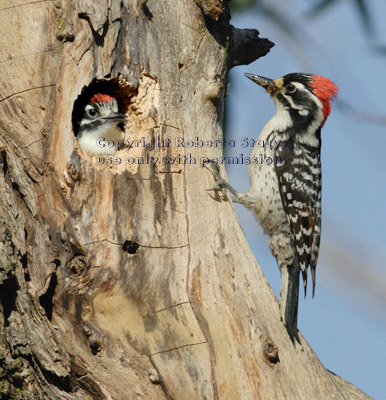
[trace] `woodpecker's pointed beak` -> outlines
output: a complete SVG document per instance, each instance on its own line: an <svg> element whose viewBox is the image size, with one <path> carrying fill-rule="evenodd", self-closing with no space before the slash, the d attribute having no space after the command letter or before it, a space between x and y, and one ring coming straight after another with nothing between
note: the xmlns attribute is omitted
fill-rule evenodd
<svg viewBox="0 0 386 400"><path fill-rule="evenodd" d="M108 120L108 121L120 123L118 122L124 122L126 118L126 115L121 113L115 112L114 112L107 116L103 117L104 120Z"/></svg>
<svg viewBox="0 0 386 400"><path fill-rule="evenodd" d="M277 89L277 87L274 80L260 76L255 75L247 73L243 74L248 78L262 87L266 90L268 94L272 95Z"/></svg>

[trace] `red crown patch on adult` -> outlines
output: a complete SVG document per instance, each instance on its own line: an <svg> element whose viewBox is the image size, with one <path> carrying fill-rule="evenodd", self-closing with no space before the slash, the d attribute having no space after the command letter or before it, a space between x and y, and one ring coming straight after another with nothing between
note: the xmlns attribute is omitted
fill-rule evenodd
<svg viewBox="0 0 386 400"><path fill-rule="evenodd" d="M116 99L108 95L104 94L97 93L99 94L96 94L92 97L91 102L92 103L95 105L98 103L107 103L111 102L115 100Z"/></svg>
<svg viewBox="0 0 386 400"><path fill-rule="evenodd" d="M322 125L323 127L324 123L329 115L331 110L331 102L337 97L338 91L338 86L333 82L329 79L316 75L312 75L312 81L310 85L314 93L319 99L323 105L323 110L324 120Z"/></svg>

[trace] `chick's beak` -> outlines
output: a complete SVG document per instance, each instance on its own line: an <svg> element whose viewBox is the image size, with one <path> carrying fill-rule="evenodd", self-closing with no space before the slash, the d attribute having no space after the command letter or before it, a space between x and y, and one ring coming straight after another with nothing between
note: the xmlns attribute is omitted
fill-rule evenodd
<svg viewBox="0 0 386 400"><path fill-rule="evenodd" d="M243 74L248 78L262 87L266 90L268 94L272 95L277 89L277 87L274 80L260 76L255 75L247 73Z"/></svg>
<svg viewBox="0 0 386 400"><path fill-rule="evenodd" d="M121 113L115 112L114 112L107 116L103 118L106 119L110 121L117 122L124 122L126 118L126 115Z"/></svg>

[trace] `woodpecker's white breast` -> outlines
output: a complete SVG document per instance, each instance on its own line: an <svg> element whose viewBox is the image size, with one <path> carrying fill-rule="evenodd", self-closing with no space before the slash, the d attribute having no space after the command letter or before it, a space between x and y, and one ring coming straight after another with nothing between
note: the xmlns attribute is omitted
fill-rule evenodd
<svg viewBox="0 0 386 400"><path fill-rule="evenodd" d="M274 141L277 144L285 138L285 131L292 126L292 121L288 112L282 107L278 107L277 112L265 126L260 134L258 138L259 143L265 142L265 147L258 147L256 144L250 157L259 159L262 152L264 162L260 164L250 164L249 168L250 184L249 190L246 194L250 207L256 215L265 232L271 234L276 231L279 226L283 224L288 224L287 217L284 211L279 190L279 185L274 165L275 159L275 152ZM267 145L268 140L272 145ZM272 159L272 163L268 162Z"/></svg>

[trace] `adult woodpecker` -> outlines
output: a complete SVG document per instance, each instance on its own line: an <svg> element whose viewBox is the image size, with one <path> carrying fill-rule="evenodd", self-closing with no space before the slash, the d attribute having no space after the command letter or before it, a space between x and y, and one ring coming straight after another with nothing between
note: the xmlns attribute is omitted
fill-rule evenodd
<svg viewBox="0 0 386 400"><path fill-rule="evenodd" d="M124 137L124 131L117 125L125 120L125 114L118 113L118 104L115 98L108 95L99 93L94 95L84 109L83 117L79 122L79 127L77 133L77 137L80 147L86 151L97 154L113 154L117 151L117 147L122 141ZM106 146L107 141L115 145L110 147Z"/></svg>
<svg viewBox="0 0 386 400"><path fill-rule="evenodd" d="M276 108L276 113L264 127L252 152L251 160L263 153L264 163L249 165L250 187L247 193L239 193L220 176L218 165L212 164L216 182L215 190L228 190L235 196L234 201L241 203L254 212L267 235L270 248L277 261L282 277L280 296L280 309L281 317L290 335L297 336L297 321L299 286L299 276L302 272L305 295L307 286L307 270L310 266L313 284L313 296L315 289L315 271L318 257L321 229L321 130L331 110L330 102L337 96L338 88L331 80L317 75L298 73L292 73L274 80L250 74L244 75L264 88L274 101ZM265 147L260 147L263 142Z"/></svg>

